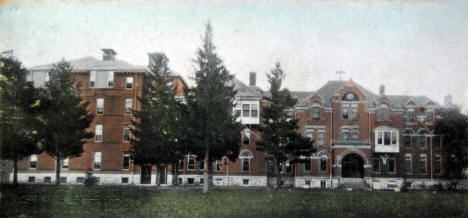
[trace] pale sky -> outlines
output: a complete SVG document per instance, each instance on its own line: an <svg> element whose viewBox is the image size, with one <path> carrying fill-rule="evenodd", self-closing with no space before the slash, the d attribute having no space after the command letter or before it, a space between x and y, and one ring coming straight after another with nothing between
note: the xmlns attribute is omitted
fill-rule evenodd
<svg viewBox="0 0 468 218"><path fill-rule="evenodd" d="M240 3L232 1L118 1L93 3L85 0L68 2L58 1L41 1L37 3L30 1L4 1L0 7L0 51L13 49L15 54L27 67L56 62L63 57L68 60L89 56L101 58L101 48L113 48L117 53L117 58L138 65L146 65L148 52L164 52L170 60L170 68L190 79L194 73L193 61L196 49L201 45L201 40L207 21L211 21L214 31L214 42L229 71L248 84L249 71L257 72L257 84L264 89L268 89L265 73L274 67L275 60L280 61L286 74L285 87L295 91L315 91L328 81L337 79L336 70L345 70L344 79L350 78L377 94L379 85L385 84L387 94L425 95L442 104L445 95L452 94L454 103L462 105L466 112L468 108L468 17L468 1L435 1L421 0L393 1L389 0L376 2L367 0L343 1L278 1L273 3L265 1L244 1Z"/></svg>

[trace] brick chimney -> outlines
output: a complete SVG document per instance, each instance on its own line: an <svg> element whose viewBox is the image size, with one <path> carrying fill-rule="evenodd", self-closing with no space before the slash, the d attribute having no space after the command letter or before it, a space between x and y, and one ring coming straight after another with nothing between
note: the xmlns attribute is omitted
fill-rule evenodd
<svg viewBox="0 0 468 218"><path fill-rule="evenodd" d="M381 95L385 95L385 86L383 85L381 85L379 89L379 94Z"/></svg>
<svg viewBox="0 0 468 218"><path fill-rule="evenodd" d="M254 72L250 72L250 76L249 85L252 86L256 86L256 73Z"/></svg>
<svg viewBox="0 0 468 218"><path fill-rule="evenodd" d="M112 49L106 49L104 48L100 50L104 51L103 52L103 61L115 61L115 57L117 53Z"/></svg>

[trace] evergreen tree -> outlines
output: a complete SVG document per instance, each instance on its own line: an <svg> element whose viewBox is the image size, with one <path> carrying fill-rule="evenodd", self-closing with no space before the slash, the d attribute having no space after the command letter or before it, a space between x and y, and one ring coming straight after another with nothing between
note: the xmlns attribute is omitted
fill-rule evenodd
<svg viewBox="0 0 468 218"><path fill-rule="evenodd" d="M39 153L39 138L38 134L39 124L36 118L41 108L38 96L38 90L34 89L33 84L26 81L27 71L23 68L19 62L12 58L2 58L0 60L0 154L1 158L13 161L14 171L13 182L15 185L18 183L17 176L18 167L17 166L18 161L23 159L33 154Z"/></svg>
<svg viewBox="0 0 468 218"><path fill-rule="evenodd" d="M176 173L179 160L183 159L186 149L185 130L183 124L185 109L185 105L176 99L174 87L168 66L168 58L162 53L152 54L154 64L150 65L151 71L145 78L142 91L142 96L138 99L141 103L141 111L134 111L136 119L133 123L135 127L132 131L133 136L131 152L135 164L141 165L156 165L158 172L157 178L159 178L159 168L158 166L172 164L174 177L173 182L175 184L177 178ZM157 183L159 186L159 179L157 179Z"/></svg>
<svg viewBox="0 0 468 218"><path fill-rule="evenodd" d="M460 107L450 107L448 108L443 108L441 111L441 119L437 120L435 128L435 134L442 135L442 149L447 159L445 162L445 173L447 177L452 178L461 178L463 169L468 166L468 116L460 112Z"/></svg>
<svg viewBox="0 0 468 218"><path fill-rule="evenodd" d="M87 131L94 117L87 111L88 102L83 101L79 94L79 84L74 83L71 65L63 60L53 65L49 73L50 75L50 81L46 84L44 97L44 101L47 102L48 108L39 116L43 126L41 135L44 142L43 150L55 158L56 164L56 184L60 185L60 176L61 164L64 159L78 157L83 153L83 146L86 142L85 140L93 137L93 133Z"/></svg>
<svg viewBox="0 0 468 218"><path fill-rule="evenodd" d="M281 89L282 81L285 76L279 62L277 62L275 68L267 75L270 85L270 92L271 96L265 98L269 103L264 109L262 115L264 121L264 125L260 126L261 138L257 143L259 150L267 151L268 155L273 157L277 182L277 187L281 186L281 179L279 171L280 166L288 161L291 163L300 162L302 156L310 156L315 150L313 147L313 142L308 138L306 138L297 132L298 127L297 124L298 120L293 119L287 112L295 105L296 101L291 95L288 89Z"/></svg>
<svg viewBox="0 0 468 218"><path fill-rule="evenodd" d="M196 86L187 91L187 104L189 115L189 123L186 129L190 134L191 153L205 160L204 175L204 194L208 191L211 180L210 176L212 169L211 161L227 155L233 162L237 157L239 152L241 127L236 121L232 113L233 103L236 93L233 86L233 77L225 67L222 61L215 52L215 47L212 42L212 28L210 24L207 24L202 47L197 52L195 78Z"/></svg>

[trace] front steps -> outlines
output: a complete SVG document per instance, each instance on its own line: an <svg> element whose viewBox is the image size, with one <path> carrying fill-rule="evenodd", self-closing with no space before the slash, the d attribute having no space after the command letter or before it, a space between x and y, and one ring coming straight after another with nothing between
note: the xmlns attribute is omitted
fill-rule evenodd
<svg viewBox="0 0 468 218"><path fill-rule="evenodd" d="M340 181L340 188L344 190L350 191L359 190L371 190L368 186L363 178L341 178Z"/></svg>

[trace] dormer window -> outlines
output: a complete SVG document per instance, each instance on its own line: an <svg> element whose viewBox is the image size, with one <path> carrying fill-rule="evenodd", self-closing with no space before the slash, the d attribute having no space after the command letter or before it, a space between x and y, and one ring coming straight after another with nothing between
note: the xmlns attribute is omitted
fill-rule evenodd
<svg viewBox="0 0 468 218"><path fill-rule="evenodd" d="M388 120L388 109L387 105L383 104L379 106L377 113L377 117L378 121L384 121Z"/></svg>
<svg viewBox="0 0 468 218"><path fill-rule="evenodd" d="M310 111L310 116L314 119L319 119L320 117L320 104L316 103L313 103L310 108L309 111L310 109L309 113Z"/></svg>
<svg viewBox="0 0 468 218"><path fill-rule="evenodd" d="M414 122L416 121L415 116L415 114L414 109L410 108L411 109L407 109L406 114L406 121L409 122Z"/></svg>
<svg viewBox="0 0 468 218"><path fill-rule="evenodd" d="M425 113L425 122L433 122L433 120L434 112L431 110L426 110Z"/></svg>
<svg viewBox="0 0 468 218"><path fill-rule="evenodd" d="M114 86L114 72L110 71L109 73L108 71L108 82L107 87L109 88L113 88Z"/></svg>

